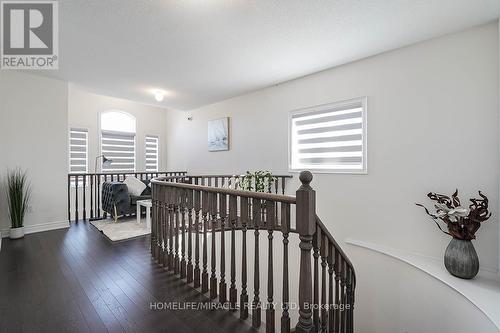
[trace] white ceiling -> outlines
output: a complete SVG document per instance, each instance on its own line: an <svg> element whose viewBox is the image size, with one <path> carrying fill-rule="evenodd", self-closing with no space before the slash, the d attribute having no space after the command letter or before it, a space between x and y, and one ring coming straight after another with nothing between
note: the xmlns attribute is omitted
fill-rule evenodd
<svg viewBox="0 0 500 333"><path fill-rule="evenodd" d="M45 73L77 84L94 92L182 110L191 109L392 49L490 21L500 16L500 0L238 0L62 0L60 4L60 71ZM170 92L162 103L156 103L151 92L156 87Z"/></svg>

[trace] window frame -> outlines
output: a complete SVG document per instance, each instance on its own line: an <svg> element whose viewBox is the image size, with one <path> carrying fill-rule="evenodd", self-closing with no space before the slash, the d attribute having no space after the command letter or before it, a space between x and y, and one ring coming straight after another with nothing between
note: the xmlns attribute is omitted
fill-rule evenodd
<svg viewBox="0 0 500 333"><path fill-rule="evenodd" d="M293 110L288 113L288 171L291 173L298 173L304 170L308 170L314 173L331 174L347 174L364 175L368 174L368 148L367 144L368 128L367 120L368 106L368 100L367 96L364 96L355 98L324 104L303 108ZM325 111L332 108L339 108L351 105L351 104L360 103L363 109L362 114L362 162L362 169L358 170L352 169L316 169L292 168L292 128L293 116L320 111Z"/></svg>
<svg viewBox="0 0 500 333"><path fill-rule="evenodd" d="M125 111L118 109L107 109L109 110L102 111L98 113L98 133L99 139L98 146L99 144L98 152L99 152L98 156L103 155L102 146L102 135L103 131L108 132L113 132L117 134L123 133L132 134L132 132L124 132L108 130L102 130L102 118L103 114L110 113L121 113L125 115L134 119L135 125L135 132L133 132L134 136L134 171L126 171L125 174L133 174L137 172L137 117ZM112 170L105 170L101 164L100 173L107 173L111 174L116 173L123 174L120 169L117 170L121 172L116 172ZM113 160L112 156L110 159ZM97 170L94 171L97 172Z"/></svg>

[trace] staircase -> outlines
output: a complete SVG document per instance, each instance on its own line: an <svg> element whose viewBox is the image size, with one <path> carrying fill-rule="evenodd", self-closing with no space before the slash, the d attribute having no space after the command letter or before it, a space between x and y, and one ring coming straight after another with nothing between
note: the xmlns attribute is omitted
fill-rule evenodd
<svg viewBox="0 0 500 333"><path fill-rule="evenodd" d="M266 193L239 190L225 187L234 176L226 175L194 176L184 175L158 178L152 181L153 213L151 240L151 253L157 263L209 297L214 303L226 305L228 310L237 313L242 320L250 320L253 327L257 329L262 326L264 312L266 332L354 332L353 316L356 279L353 265L316 214L315 205L315 192L310 185L313 178L311 172L303 171L299 177L302 184L293 196L284 195L285 191L286 176L279 176ZM266 295L261 295L261 268L266 271ZM274 293L275 288L281 290L280 303ZM253 264L248 262L250 247L253 252ZM282 256L281 267L274 267L274 263ZM250 295L249 279L253 280L253 295ZM267 234L267 248L261 236ZM275 275L281 275L282 281L274 280ZM267 257L267 267L260 266ZM210 269L207 263L210 252ZM230 268L226 278L226 266Z"/></svg>

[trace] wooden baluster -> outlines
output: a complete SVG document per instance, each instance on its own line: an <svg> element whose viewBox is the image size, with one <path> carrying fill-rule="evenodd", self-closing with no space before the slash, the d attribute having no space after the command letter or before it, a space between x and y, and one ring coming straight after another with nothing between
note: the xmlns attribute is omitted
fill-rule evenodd
<svg viewBox="0 0 500 333"><path fill-rule="evenodd" d="M186 213L187 193L186 189L181 189L180 195L181 203L181 212L182 217L181 234L181 252L180 271L180 275L181 279L186 277L186 251L185 253L186 245Z"/></svg>
<svg viewBox="0 0 500 333"><path fill-rule="evenodd" d="M187 283L189 283L193 282L193 274L192 251L192 232L193 216L192 211L193 213L193 190L187 190L187 198L188 220L188 231L187 235L188 239L188 247L187 251L188 255L187 268Z"/></svg>
<svg viewBox="0 0 500 333"><path fill-rule="evenodd" d="M254 297L252 307L252 326L256 328L260 327L261 323L261 306L259 294L260 283L259 262L260 253L259 252L259 231L261 215L261 203L260 199L252 199L252 208L254 229L255 241L255 247L254 270Z"/></svg>
<svg viewBox="0 0 500 333"><path fill-rule="evenodd" d="M316 230L315 196L315 192L309 185L313 177L311 173L307 171L302 171L299 178L302 183L301 187L296 191L297 231L299 234L301 252L299 274L299 320L296 329L296 333L307 333L312 332L314 328L311 316L312 293L311 284L312 273L311 270L311 253L313 236Z"/></svg>
<svg viewBox="0 0 500 333"><path fill-rule="evenodd" d="M221 232L220 230L221 238L221 246L220 244L221 252L220 274L219 291L219 302L223 304L227 302L227 285L225 279L225 227L227 216L227 196L221 193L219 196L219 212L221 227Z"/></svg>
<svg viewBox="0 0 500 333"><path fill-rule="evenodd" d="M315 332L319 332L320 325L319 318L319 310L317 306L319 303L319 280L318 263L318 259L320 255L321 230L317 225L316 231L313 237L313 259L314 263L313 272L313 303L315 306L313 310L313 323Z"/></svg>
<svg viewBox="0 0 500 333"><path fill-rule="evenodd" d="M351 270L347 265L346 291L346 302L345 306L346 318L346 332L351 333L353 332L353 323L352 318L353 308L353 300L352 279L352 272Z"/></svg>
<svg viewBox="0 0 500 333"><path fill-rule="evenodd" d="M167 190L166 186L157 185L153 185L152 189L151 187L153 201L153 205L156 205L156 212L156 217L153 215L155 217L151 223L151 250L156 256L156 249L158 238L158 225L161 213L163 213L163 207L165 207L164 197L160 197L160 192L166 192Z"/></svg>
<svg viewBox="0 0 500 333"><path fill-rule="evenodd" d="M161 207L161 212L160 219L162 234L162 240L161 244L163 251L163 255L162 259L163 267L167 270L170 268L169 263L169 251L168 244L170 232L169 225L171 222L170 217L171 219L170 209L168 204L171 199L172 192L170 187L164 186L163 185L164 189L161 193L163 204Z"/></svg>
<svg viewBox="0 0 500 333"><path fill-rule="evenodd" d="M156 256L156 246L157 232L158 214L153 214L152 219L151 227L150 248L151 254L153 258L154 260ZM160 185L156 185L152 187L152 198L153 212L158 209L159 203L158 193Z"/></svg>
<svg viewBox="0 0 500 333"><path fill-rule="evenodd" d="M104 218L107 218L107 212L104 212L103 215ZM107 175L104 175L104 182L108 181L107 180Z"/></svg>
<svg viewBox="0 0 500 333"><path fill-rule="evenodd" d="M195 256L194 279L193 284L195 288L200 287L201 283L201 275L199 262L200 260L199 235L200 225L199 221L200 221L201 197L201 191L194 191L194 198L195 220ZM195 184L197 184L197 179L195 179Z"/></svg>
<svg viewBox="0 0 500 333"><path fill-rule="evenodd" d="M152 214L151 229L150 244L150 248L151 254L153 257L154 249L154 245L156 238L156 225L158 217L158 198L157 194L158 186L156 185L152 185L151 189L152 195L152 210L153 208Z"/></svg>
<svg viewBox="0 0 500 333"><path fill-rule="evenodd" d="M164 250L162 246L164 232L163 231L164 226L164 222L160 212L160 215L158 219L158 231L156 237L156 245L157 249L156 254L157 254L155 258L158 264L162 265L164 254ZM164 200L164 196L166 191L162 187L159 194L161 199Z"/></svg>
<svg viewBox="0 0 500 333"><path fill-rule="evenodd" d="M90 215L91 219L94 219L94 198L93 200L94 194L94 174L90 174Z"/></svg>
<svg viewBox="0 0 500 333"><path fill-rule="evenodd" d="M239 175L237 175L233 178L235 179L235 184L234 188L235 190L239 190L240 188L240 179Z"/></svg>
<svg viewBox="0 0 500 333"><path fill-rule="evenodd" d="M334 279L333 275L334 271L334 266L335 262L334 257L335 252L334 249L333 244L329 244L328 253L328 263L329 285L329 318L328 333L335 333L335 318L334 313L335 315L334 307L335 303L334 296Z"/></svg>
<svg viewBox="0 0 500 333"><path fill-rule="evenodd" d="M245 197L241 197L240 202L240 215L242 227L242 278L242 289L240 297L240 318L244 320L248 318L248 306L247 279L247 246L246 248L247 240L247 229L249 214L249 200Z"/></svg>
<svg viewBox="0 0 500 333"><path fill-rule="evenodd" d="M98 186L98 175L96 174L93 175L94 181L94 217L95 219L99 219L98 206L98 199L99 195Z"/></svg>
<svg viewBox="0 0 500 333"><path fill-rule="evenodd" d="M86 180L87 176L85 175L82 176L83 181L82 186L83 184L83 189L82 187L83 192L82 197L83 195L83 219L85 222L87 218L86 211L86 190L87 186L86 185Z"/></svg>
<svg viewBox="0 0 500 333"><path fill-rule="evenodd" d="M281 333L290 333L289 301L289 279L288 256L288 251L290 224L290 205L287 203L281 203L281 223L283 238L283 301L283 309L281 321Z"/></svg>
<svg viewBox="0 0 500 333"><path fill-rule="evenodd" d="M322 279L321 288L321 332L326 332L328 324L327 298L327 281L326 277L327 271L328 249L328 241L327 236L322 234L321 241L321 249L320 247L322 273L321 274Z"/></svg>
<svg viewBox="0 0 500 333"><path fill-rule="evenodd" d="M157 193L159 199L158 206L158 214L156 226L157 229L156 234L158 235L161 231L162 243L164 243L163 250L163 257L161 258L164 268L167 269L169 268L169 253L168 244L169 230L169 226L171 215L170 199L171 195L171 188L167 186L158 186L159 189ZM158 241L158 246L160 246L160 242ZM157 241L159 237L157 236Z"/></svg>
<svg viewBox="0 0 500 333"><path fill-rule="evenodd" d="M211 233L211 239L212 237L211 246L211 267L210 288L210 299L215 299L217 296L217 289L216 264L216 238L217 216L217 193L209 193L210 203L210 214L212 226Z"/></svg>
<svg viewBox="0 0 500 333"><path fill-rule="evenodd" d="M175 211L175 188L169 187L168 206L169 211L168 228L168 249L169 247L168 254L168 270L172 272L175 268L174 259L174 233L176 216Z"/></svg>
<svg viewBox="0 0 500 333"><path fill-rule="evenodd" d="M75 221L78 222L79 218L79 213L78 208L79 204L78 195L78 189L79 177L77 174L75 177Z"/></svg>
<svg viewBox="0 0 500 333"><path fill-rule="evenodd" d="M281 183L282 193L284 196L285 192L285 188L286 184L285 183L286 179L285 177L281 177Z"/></svg>
<svg viewBox="0 0 500 333"><path fill-rule="evenodd" d="M231 226L231 282L229 292L230 308L232 312L236 310L237 299L236 278L236 259L235 248L236 246L235 233L237 214L237 196L231 195L229 199L229 219Z"/></svg>
<svg viewBox="0 0 500 333"><path fill-rule="evenodd" d="M154 231L154 238L153 235L153 229L152 232L152 245L153 256L155 261L158 261L159 257L159 245L158 247L159 242L160 234L159 236L160 230L160 225L161 221L159 216L158 215L155 222ZM155 194L157 198L157 204L160 208L161 207L163 198L161 195L161 193L166 190L162 186L158 186Z"/></svg>
<svg viewBox="0 0 500 333"><path fill-rule="evenodd" d="M342 257L341 259L340 264L340 272L341 300L341 304L343 307L343 311L341 311L340 322L341 320L341 327L340 332L346 332L346 313L345 309L346 299L345 291L346 285L346 277L345 262Z"/></svg>
<svg viewBox="0 0 500 333"><path fill-rule="evenodd" d="M181 190L177 188L174 191L174 199L175 207L174 205L175 213L174 212L175 216L174 239L174 274L179 274L180 270L180 266L179 245L179 238L180 216L180 194Z"/></svg>
<svg viewBox="0 0 500 333"><path fill-rule="evenodd" d="M173 198L173 194L174 188L167 186L163 186L165 189L162 195L163 205L160 205L161 213L161 221L162 240L164 251L164 255L162 259L166 270L170 270L171 268L172 249L171 248L171 224L173 223L174 213L174 207L172 203Z"/></svg>
<svg viewBox="0 0 500 333"><path fill-rule="evenodd" d="M208 227L208 215L210 210L210 206L209 193L207 192L202 192L203 225L203 260L202 283L202 293L205 293L209 291L208 284L208 268L207 270L208 262L208 246L207 241L208 241L207 237Z"/></svg>
<svg viewBox="0 0 500 333"><path fill-rule="evenodd" d="M72 176L68 174L67 181L67 196L68 214L68 221L70 224L71 220L71 178Z"/></svg>
<svg viewBox="0 0 500 333"><path fill-rule="evenodd" d="M269 243L268 250L268 282L267 286L268 292L266 314L266 333L273 333L275 330L275 311L273 303L273 234L274 228L276 224L276 203L267 199L266 204L266 221L268 232L268 239Z"/></svg>
<svg viewBox="0 0 500 333"><path fill-rule="evenodd" d="M102 213L100 207L100 198L101 194L100 192L101 180L101 176L99 175L96 182L97 184L97 210L98 214L97 214L100 219L102 217Z"/></svg>
<svg viewBox="0 0 500 333"><path fill-rule="evenodd" d="M341 291L340 286L340 254L336 249L335 251L335 262L334 266L335 274L335 305L336 303L335 310L335 332L338 333L340 332L340 320L341 322L340 313L340 295Z"/></svg>
<svg viewBox="0 0 500 333"><path fill-rule="evenodd" d="M158 262L162 262L165 255L165 249L163 249L163 252L161 251L162 247L163 238L165 234L164 228L166 227L166 223L164 222L165 216L165 210L169 208L167 208L167 204L169 197L170 188L164 187L166 186L161 186L158 192L158 196L160 201L159 204L159 215L157 221L156 240L155 244Z"/></svg>

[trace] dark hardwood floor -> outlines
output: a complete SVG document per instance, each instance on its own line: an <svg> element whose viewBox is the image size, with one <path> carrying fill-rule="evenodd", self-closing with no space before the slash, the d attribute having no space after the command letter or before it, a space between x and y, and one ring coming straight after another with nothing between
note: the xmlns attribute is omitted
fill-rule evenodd
<svg viewBox="0 0 500 333"><path fill-rule="evenodd" d="M79 222L66 229L27 235L24 239L12 241L4 238L0 255L0 332L175 332L238 332L253 331L246 322L242 322L229 312L222 310L177 310L167 309L159 310L149 309L152 302L205 302L206 298L177 278L161 269L152 261L149 251L149 237L113 244L87 222Z"/></svg>

